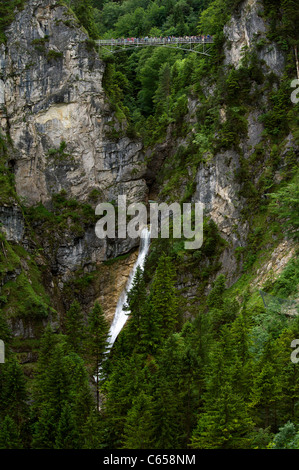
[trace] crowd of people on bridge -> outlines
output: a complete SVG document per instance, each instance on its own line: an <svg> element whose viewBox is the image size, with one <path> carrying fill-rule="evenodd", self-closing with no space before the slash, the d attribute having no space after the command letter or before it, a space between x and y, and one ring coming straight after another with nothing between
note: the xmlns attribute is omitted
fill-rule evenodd
<svg viewBox="0 0 299 470"><path fill-rule="evenodd" d="M101 44L154 44L159 43L165 44L170 43L174 44L175 43L209 43L213 42L213 36L209 35L200 35L198 36L181 36L177 37L173 36L159 37L151 37L147 36L139 38L133 37L129 38L107 39L97 41Z"/></svg>

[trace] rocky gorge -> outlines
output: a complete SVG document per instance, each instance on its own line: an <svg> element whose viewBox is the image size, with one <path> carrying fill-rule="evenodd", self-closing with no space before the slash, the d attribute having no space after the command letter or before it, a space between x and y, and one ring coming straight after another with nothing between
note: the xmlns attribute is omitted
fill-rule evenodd
<svg viewBox="0 0 299 470"><path fill-rule="evenodd" d="M25 250L12 265L1 281L4 288L8 278L24 274L30 285L31 268L26 269L24 257L41 273L39 281L43 286L42 302L54 308L54 318L62 316L70 303L68 290L74 280L79 283L82 276L87 278L86 290L78 295L86 309L97 299L101 302L108 318L111 322L118 297L125 284L137 255L138 241L130 239L99 240L94 233L95 218L92 213L97 203L116 201L119 194L126 195L129 202L145 202L154 197L157 201L181 200L188 184L193 183L192 202L200 201L205 204L206 214L214 223L224 244L217 259L217 266L207 281L205 294L209 292L216 275L226 274L228 286L232 286L242 275L242 257L236 257L236 250L245 250L252 227L244 215L249 200L242 190L244 183L235 177L245 164L252 160L263 143L265 128L260 118L268 106L267 96L261 92L263 85L254 83L248 93L255 89L262 94L260 104L246 114L246 132L240 137L239 148L220 149L212 156L206 152L194 171L189 171L174 189L170 197L162 195L169 181L166 168L180 146L188 145L186 136L174 137L170 127L164 141L145 148L141 138L131 138L126 132L127 124L112 107L103 85L105 62L100 58L87 34L67 7L55 0L28 0L6 31L7 43L0 46L0 86L1 132L10 138L7 163L14 176L16 194L0 206L0 221L7 241L20 246ZM276 44L267 39L269 21L261 14L263 7L259 0L244 0L224 27L224 55L223 64L226 71L240 68L247 54L259 43L257 59L261 65L264 78L283 75L286 57ZM187 301L198 303L198 279L184 269L177 282ZM43 207L46 212L53 209L53 196L56 204L54 225L51 230L37 218L28 219L26 213L30 208ZM201 99L190 95L185 120L191 127L197 123L196 113L204 105ZM291 132L281 144L281 155L298 154L298 146ZM274 272L277 277L289 259L288 252L294 249L289 242L282 244L279 252L280 268ZM11 323L16 325L14 334L34 337L34 328L19 327L23 320L17 314ZM272 150L265 145L263 164L255 173L253 185L258 185ZM203 77L201 86L206 99L212 99L217 93L216 85L209 86ZM231 119L224 104L219 110L219 120L224 126ZM279 179L280 166L275 172ZM13 307L8 308L14 318ZM78 214L73 218L72 211Z"/></svg>

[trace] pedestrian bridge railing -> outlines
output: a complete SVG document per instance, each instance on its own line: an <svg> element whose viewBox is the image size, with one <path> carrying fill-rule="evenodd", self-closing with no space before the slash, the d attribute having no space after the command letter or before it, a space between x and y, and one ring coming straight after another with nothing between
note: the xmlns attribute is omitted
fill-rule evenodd
<svg viewBox="0 0 299 470"><path fill-rule="evenodd" d="M177 37L153 38L149 37L141 38L135 38L101 39L95 41L98 46L103 48L112 54L120 52L129 48L134 48L148 46L153 46L176 47L186 51L200 54L209 55L209 48L213 43L213 37L209 36L197 36L193 37Z"/></svg>

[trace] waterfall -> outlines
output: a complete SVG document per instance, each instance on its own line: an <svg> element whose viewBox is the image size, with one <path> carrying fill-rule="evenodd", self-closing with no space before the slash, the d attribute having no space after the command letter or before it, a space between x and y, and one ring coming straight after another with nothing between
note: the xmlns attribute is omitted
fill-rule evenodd
<svg viewBox="0 0 299 470"><path fill-rule="evenodd" d="M140 245L138 257L129 276L126 286L119 297L115 312L114 318L109 331L109 336L108 340L109 344L109 350L111 349L118 335L126 322L129 312L124 310L123 308L127 301L127 296L132 286L137 267L143 269L146 257L149 249L150 241L150 230L146 227L142 229L140 236Z"/></svg>
<svg viewBox="0 0 299 470"><path fill-rule="evenodd" d="M105 361L118 335L125 324L128 317L129 312L124 310L123 308L127 301L127 295L130 290L132 286L134 277L138 266L143 269L145 262L146 257L149 249L150 241L150 230L146 227L141 230L140 239L140 245L138 257L129 276L127 283L118 300L113 321L110 327L108 335L108 347L105 354ZM98 374L93 377L97 385L99 380L102 376L102 366L100 366L98 370Z"/></svg>

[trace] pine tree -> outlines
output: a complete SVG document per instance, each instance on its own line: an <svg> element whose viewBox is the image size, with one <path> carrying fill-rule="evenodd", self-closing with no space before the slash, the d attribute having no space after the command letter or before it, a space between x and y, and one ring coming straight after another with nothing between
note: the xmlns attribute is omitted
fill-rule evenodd
<svg viewBox="0 0 299 470"><path fill-rule="evenodd" d="M96 25L94 21L93 10L93 4L92 0L71 0L71 5L80 22L87 31L92 39L96 39L98 35L97 33L97 29Z"/></svg>
<svg viewBox="0 0 299 470"><path fill-rule="evenodd" d="M63 407L69 396L71 384L71 371L66 364L66 360L65 349L63 343L58 343L55 348L51 362L47 371L47 377L44 384L45 388L46 403L48 403L49 407L54 410L55 416L59 419Z"/></svg>
<svg viewBox="0 0 299 470"><path fill-rule="evenodd" d="M81 434L83 427L84 429L85 424L89 417L91 412L95 409L95 404L90 387L87 374L85 374L81 381L78 379L78 385L75 396L73 400L73 406L72 410L74 417L77 429Z"/></svg>
<svg viewBox="0 0 299 470"><path fill-rule="evenodd" d="M157 89L153 98L153 101L156 106L155 107L156 112L161 116L165 113L169 118L169 103L171 88L171 72L170 67L168 62L164 63L159 70L159 80L158 84Z"/></svg>
<svg viewBox="0 0 299 470"><path fill-rule="evenodd" d="M33 393L35 398L33 404L33 410L37 409L41 403L47 399L47 390L45 386L47 380L48 372L53 356L58 339L57 335L55 335L51 326L49 322L46 327L40 342L39 354L38 359L36 372L35 377L33 383Z"/></svg>
<svg viewBox="0 0 299 470"><path fill-rule="evenodd" d="M87 353L92 363L92 369L94 374L96 374L96 382L97 404L97 408L99 408L99 391L98 387L99 373L99 369L102 362L105 358L105 354L108 349L108 341L109 325L104 315L104 313L99 303L96 300L95 304L88 317L88 335L86 343L87 343Z"/></svg>
<svg viewBox="0 0 299 470"><path fill-rule="evenodd" d="M250 448L250 434L253 428L253 423L250 417L248 406L240 396L235 391L231 383L227 382L222 384L222 387L217 397L210 397L206 393L203 411L198 420L198 424L192 436L192 448L203 448L207 449L224 448L234 449L241 448Z"/></svg>
<svg viewBox="0 0 299 470"><path fill-rule="evenodd" d="M0 308L0 339L5 342L6 348L9 343L10 343L12 336L11 330L10 329L4 317L3 311Z"/></svg>
<svg viewBox="0 0 299 470"><path fill-rule="evenodd" d="M66 367L65 362L66 353L62 343L60 340L51 351L49 364L46 369L40 367L46 359L41 355L41 362L38 366L38 373L34 384L33 397L36 404L34 408L37 421L34 426L33 441L33 448L44 449L51 449L55 447L55 441L57 433L57 424L60 419L63 407L69 398L71 378L70 377L70 370ZM52 344L50 328L44 338Z"/></svg>
<svg viewBox="0 0 299 470"><path fill-rule="evenodd" d="M75 449L79 447L79 437L77 432L76 423L72 409L71 404L67 403L63 407L60 419L57 426L57 433L55 441L55 448L60 449Z"/></svg>
<svg viewBox="0 0 299 470"><path fill-rule="evenodd" d="M284 33L288 36L292 43L298 45L298 23L299 19L298 6L295 0L282 0L281 4L283 11L283 25Z"/></svg>
<svg viewBox="0 0 299 470"><path fill-rule="evenodd" d="M177 293L174 285L175 277L175 272L171 258L164 254L160 257L150 290L149 303L157 322L157 326L161 328L161 336L165 338L174 331L178 320L178 308Z"/></svg>
<svg viewBox="0 0 299 470"><path fill-rule="evenodd" d="M154 402L155 404L153 414L153 421L155 432L155 442L154 447L160 449L180 448L180 445L182 437L182 431L181 427L182 423L182 417L180 407L180 401L178 397L177 391L168 380L160 375L156 390L154 396Z"/></svg>
<svg viewBox="0 0 299 470"><path fill-rule="evenodd" d="M299 411L298 407L299 401L299 372L297 364L294 364L290 359L290 346L291 342L298 333L298 330L293 331L292 329L284 329L280 336L275 342L274 350L278 351L277 360L277 376L281 389L281 398L277 404L278 412L278 425L283 425L288 420L296 424L299 424Z"/></svg>
<svg viewBox="0 0 299 470"><path fill-rule="evenodd" d="M52 359L55 347L59 340L59 338L54 332L50 323L48 323L41 339L39 351L38 366L39 364L40 371L45 370L49 365Z"/></svg>
<svg viewBox="0 0 299 470"><path fill-rule="evenodd" d="M132 287L128 293L127 300L127 305L123 308L128 311L129 319L126 330L126 341L131 344L131 348L134 348L134 345L140 343L141 335L141 331L142 317L144 314L144 310L147 296L146 292L146 288L144 280L143 273L142 269L138 266L133 280Z"/></svg>
<svg viewBox="0 0 299 470"><path fill-rule="evenodd" d="M140 325L140 341L138 345L138 352L139 352L145 355L151 354L155 354L163 339L163 333L161 327L161 319L159 313L155 308L152 302L152 298L150 295L143 310Z"/></svg>
<svg viewBox="0 0 299 470"><path fill-rule="evenodd" d="M21 440L17 425L11 417L7 415L3 420L0 420L0 449L22 449L23 445Z"/></svg>
<svg viewBox="0 0 299 470"><path fill-rule="evenodd" d="M26 418L28 409L27 402L26 384L23 371L20 365L14 356L10 356L9 360L2 365L2 381L1 399L0 410L2 416L9 415L14 421L19 428Z"/></svg>
<svg viewBox="0 0 299 470"><path fill-rule="evenodd" d="M153 420L153 407L152 398L148 396L142 391L133 401L132 406L129 411L125 423L123 441L123 448L132 449L151 449L155 438Z"/></svg>
<svg viewBox="0 0 299 470"><path fill-rule="evenodd" d="M280 404L283 399L282 392L282 385L279 372L279 357L281 353L276 343L271 336L266 343L262 354L259 360L255 363L253 371L253 385L251 391L251 398L252 402L251 406L255 409L257 424L261 424L265 428L270 426L274 431L277 429L278 419L278 412Z"/></svg>
<svg viewBox="0 0 299 470"><path fill-rule="evenodd" d="M144 387L146 383L146 378L144 374L144 356L135 353L129 358L119 358L116 363L105 384L106 398L104 402L103 409L104 420L103 427L104 439L108 448L117 448L121 446L124 433L124 428L129 410L132 406L132 401L140 392Z"/></svg>
<svg viewBox="0 0 299 470"><path fill-rule="evenodd" d="M253 423L250 416L249 409L249 404L242 395L239 389L239 381L242 374L242 364L234 347L232 339L229 334L229 330L227 327L223 332L221 341L215 344L211 352L211 357L208 366L208 373L206 377L206 391L203 396L203 406L200 412L198 422L193 434L191 442L192 448L248 448L250 445L250 437L253 427Z"/></svg>
<svg viewBox="0 0 299 470"><path fill-rule="evenodd" d="M272 448L277 449L299 449L299 431L296 427L292 422L288 421L285 425L279 428L279 432L275 436L273 440Z"/></svg>
<svg viewBox="0 0 299 470"><path fill-rule="evenodd" d="M73 351L78 353L79 355L83 353L85 334L85 327L84 323L83 316L80 305L76 300L71 305L66 315L65 325L65 329L67 336L67 342L71 347Z"/></svg>
<svg viewBox="0 0 299 470"><path fill-rule="evenodd" d="M207 303L208 306L211 307L221 309L223 308L224 298L223 300L223 295L225 291L225 276L222 274L217 277L217 278L213 285L213 287L208 296Z"/></svg>
<svg viewBox="0 0 299 470"><path fill-rule="evenodd" d="M171 432L173 444L176 448L184 448L189 444L192 431L196 423L194 415L196 413L201 393L202 385L202 369L199 356L198 351L194 350L194 343L190 341L190 334L194 332L191 324L186 324L184 330L181 334L176 333L170 336L164 344L158 358L157 387L158 390L156 402L158 407L158 403L164 395L164 392L159 392L160 385L168 389L167 393L172 397L173 405L168 408L168 403L164 408L168 416L171 416ZM161 424L157 421L157 430ZM189 334L187 337L187 330Z"/></svg>
<svg viewBox="0 0 299 470"><path fill-rule="evenodd" d="M57 429L57 417L54 411L45 405L42 409L38 418L38 421L35 422L34 427L32 443L32 449L53 449L55 445L55 441Z"/></svg>
<svg viewBox="0 0 299 470"><path fill-rule="evenodd" d="M249 349L251 342L249 335L250 328L251 324L248 313L244 307L241 312L234 321L231 326L230 332L234 346L236 347L238 353L238 357L241 359L243 364L246 364L250 357ZM233 301L234 306L236 301ZM235 312L236 313L238 305Z"/></svg>

